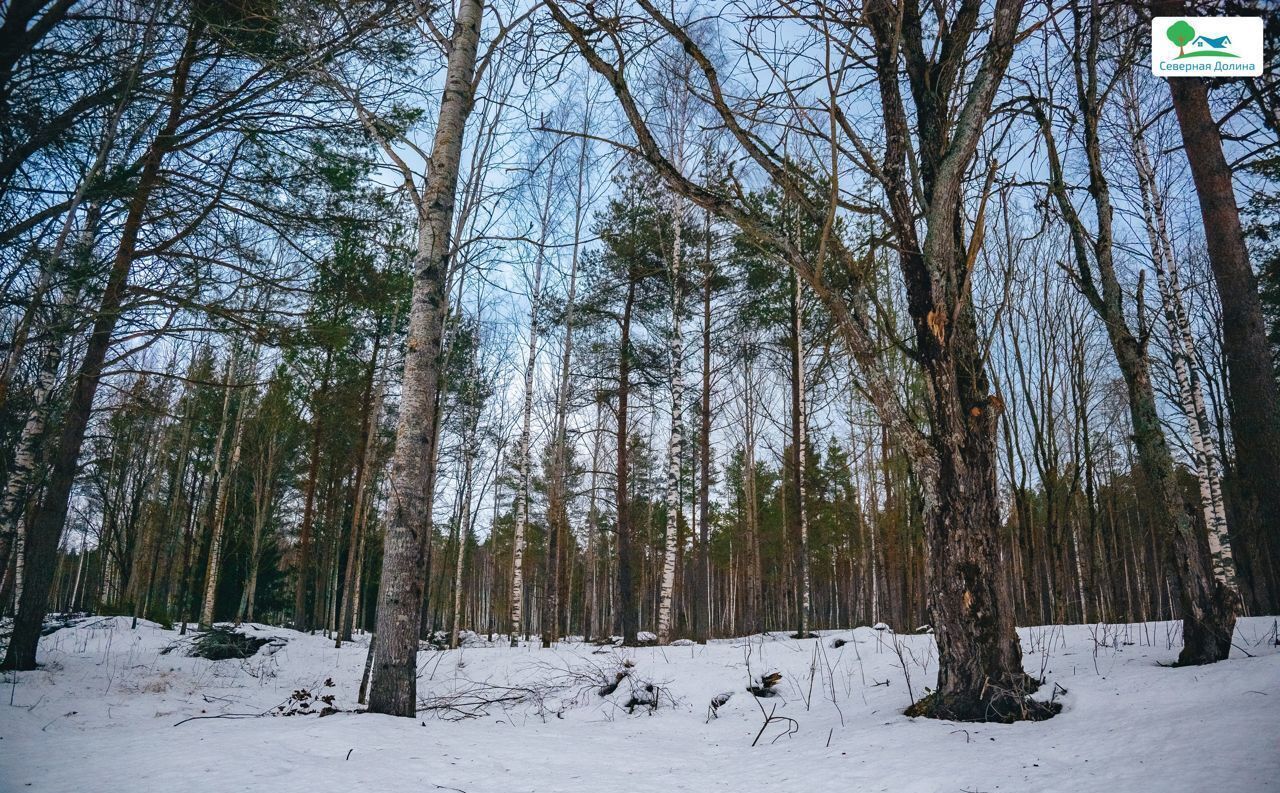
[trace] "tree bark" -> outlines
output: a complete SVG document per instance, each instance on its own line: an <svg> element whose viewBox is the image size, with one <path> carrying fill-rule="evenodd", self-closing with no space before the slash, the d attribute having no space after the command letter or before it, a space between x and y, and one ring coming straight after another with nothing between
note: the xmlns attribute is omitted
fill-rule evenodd
<svg viewBox="0 0 1280 793"><path fill-rule="evenodd" d="M619 374L616 413L617 419L616 489L617 575L620 619L624 645L633 647L637 642L638 627L637 594L633 573L633 546L629 493L629 410L631 356L630 339L633 308L636 296L636 274L630 271L622 316L619 361Z"/></svg>
<svg viewBox="0 0 1280 793"><path fill-rule="evenodd" d="M710 558L709 535L710 504L711 364L711 321L713 265L712 256L711 214L704 212L704 236L705 252L703 278L702 373L700 409L699 448L700 471L699 482L699 518L698 567L695 575L694 630L695 640L701 644L707 643L710 631Z"/></svg>
<svg viewBox="0 0 1280 793"><path fill-rule="evenodd" d="M423 564L430 535L432 493L428 492L435 460L436 397L439 383L442 324L447 312L445 289L452 249L450 235L466 121L474 104L474 81L483 7L481 0L460 0L448 58L448 65L425 187L419 206L418 246L413 264L413 290L406 344L402 397L384 535L383 568L379 587L373 675L369 693L369 711L412 718L416 711L416 681L418 638L423 598Z"/></svg>
<svg viewBox="0 0 1280 793"><path fill-rule="evenodd" d="M45 496L31 523L26 546L27 581L17 611L13 631L2 668L16 670L35 669L38 640L56 565L57 549L66 517L83 441L114 329L121 313L123 299L143 222L152 194L161 181L161 164L173 145L182 117L187 83L203 28L199 22L192 22L176 66L167 101L168 109L166 120L144 156L142 168L122 226L120 240L67 407L52 463Z"/></svg>
<svg viewBox="0 0 1280 793"><path fill-rule="evenodd" d="M683 405L684 398L682 314L683 293L681 269L683 255L683 201L678 195L672 197L673 245L669 270L672 326L668 352L669 360L670 411L665 498L664 552L658 613L657 640L659 644L669 644L672 628L672 609L675 591L676 575L677 544L682 507L680 487L684 434Z"/></svg>
<svg viewBox="0 0 1280 793"><path fill-rule="evenodd" d="M1242 513L1256 548L1270 547L1272 558L1280 558L1280 467L1280 396L1274 376L1257 283L1246 246L1230 167L1223 154L1222 137L1209 106L1207 84L1200 78L1167 79L1200 207L1211 266L1221 305L1222 344L1230 394L1230 424L1237 454L1233 471ZM1185 15L1183 0L1161 0L1155 13L1176 16ZM1262 592L1258 606L1274 608L1280 600L1280 592ZM1249 579L1263 578L1261 570L1248 569ZM1251 567L1244 557L1241 565Z"/></svg>

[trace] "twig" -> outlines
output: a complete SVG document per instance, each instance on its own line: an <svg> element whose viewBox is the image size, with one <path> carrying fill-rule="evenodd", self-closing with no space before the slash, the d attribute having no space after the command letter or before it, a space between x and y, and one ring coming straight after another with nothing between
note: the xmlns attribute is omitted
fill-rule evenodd
<svg viewBox="0 0 1280 793"><path fill-rule="evenodd" d="M206 715L189 717L178 722L173 725L175 727L194 720L211 719L261 718L264 714L246 713L232 713L227 714Z"/></svg>

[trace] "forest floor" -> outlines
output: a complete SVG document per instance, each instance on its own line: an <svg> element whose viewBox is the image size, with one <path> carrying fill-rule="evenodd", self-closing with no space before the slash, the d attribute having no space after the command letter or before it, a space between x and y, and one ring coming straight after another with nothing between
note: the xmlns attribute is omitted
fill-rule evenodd
<svg viewBox="0 0 1280 793"><path fill-rule="evenodd" d="M1021 628L1026 669L1048 681L1037 697L1063 702L1062 714L1044 723L972 724L906 718L901 711L935 679L937 665L933 637L860 628L800 641L776 634L699 645L621 649L568 641L551 648L490 646L472 635L463 650L421 652L417 719L353 713L368 636L335 650L332 640L278 628L243 625L245 632L271 641L250 658L213 661L185 656L191 641L152 623L89 616L42 639L42 670L5 677L0 693L0 790L44 792L251 791L324 793L360 790L489 793L736 791L890 791L898 793L1025 791L1280 791L1280 655L1273 617L1241 619L1231 660L1205 668L1169 668L1179 644L1177 623ZM756 699L745 686L774 671L782 674L772 698ZM710 701L723 691L733 694L711 715ZM599 690L608 682L620 682L606 697ZM767 713L780 717L760 731Z"/></svg>

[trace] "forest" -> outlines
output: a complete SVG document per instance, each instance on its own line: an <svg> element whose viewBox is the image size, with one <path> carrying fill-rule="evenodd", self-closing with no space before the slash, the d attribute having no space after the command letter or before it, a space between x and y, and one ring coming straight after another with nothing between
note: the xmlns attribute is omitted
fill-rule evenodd
<svg viewBox="0 0 1280 793"><path fill-rule="evenodd" d="M1280 690L1280 13L1260 0L449 0L7 0L0 29L0 636L9 706L1 716L0 790L135 789L138 767L164 787L193 782L106 728L123 724L144 742L209 731L207 790L257 789L278 772L308 792L368 785L458 790L672 790L656 777L564 776L574 757L626 755L627 776L695 767L691 790L788 789L779 768L810 767L821 790L1097 789L1260 790L1280 783L1280 720L1264 698ZM1126 777L1146 709L1184 732L1147 751L1214 756L1171 760L1156 777ZM1158 60L1257 57L1259 76L1156 76ZM397 777L397 759L423 742L495 767L455 779L439 757ZM314 753L370 745L397 746L356 776ZM233 718L336 714L323 738ZM1085 759L1029 760L1049 734L1079 749ZM873 764L841 782L839 760L871 746ZM280 739L259 769L227 761ZM644 712L668 726L619 727Z"/></svg>

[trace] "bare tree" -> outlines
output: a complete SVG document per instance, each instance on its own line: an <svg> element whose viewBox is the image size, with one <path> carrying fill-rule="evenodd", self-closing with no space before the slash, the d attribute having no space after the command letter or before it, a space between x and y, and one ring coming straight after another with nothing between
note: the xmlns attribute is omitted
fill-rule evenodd
<svg viewBox="0 0 1280 793"><path fill-rule="evenodd" d="M860 158L885 191L917 343L912 355L927 376L929 434L920 432L900 404L876 356L865 303L831 287L823 268L826 255L801 252L735 197L685 178L656 140L630 87L626 46L609 32L618 20L605 18L593 7L550 2L547 7L587 61L612 89L636 137L635 147L677 192L733 222L748 236L780 254L831 312L866 382L861 386L894 436L910 456L923 490L932 606L940 649L939 690L915 712L962 718L988 718L993 708L1011 719L1026 715L1021 695L1034 685L1023 671L998 548L999 500L996 484L996 430L1001 400L990 392L972 299L969 272L982 235L980 220L968 245L962 238L962 191L1018 34L1021 0L1000 0L994 4L987 38L972 73L964 70L984 4L965 1L937 24L939 42L926 45L922 13L917 3L869 2L861 16L812 2L803 16L825 33L869 26L874 40L873 59L885 130L884 156ZM749 127L745 112L726 98L717 67L689 33L648 0L637 0L645 24L678 42L699 66L700 84L692 87L727 129L744 155L803 212L825 227L830 210L812 197L821 192ZM815 124L810 136L823 136L828 149L841 146L828 129L843 135L857 152L868 149L833 100L825 109L830 125ZM911 137L899 80L905 65L918 131L910 157L919 174L907 170ZM851 277L861 271L853 254L833 235L822 245Z"/></svg>

